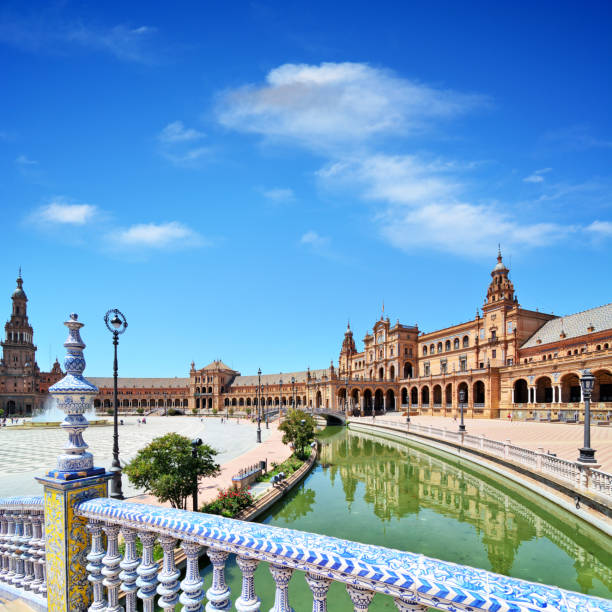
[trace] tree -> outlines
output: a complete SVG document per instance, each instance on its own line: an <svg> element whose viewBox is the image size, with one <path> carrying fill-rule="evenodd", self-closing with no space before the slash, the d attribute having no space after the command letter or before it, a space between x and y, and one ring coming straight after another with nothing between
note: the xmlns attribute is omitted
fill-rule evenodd
<svg viewBox="0 0 612 612"><path fill-rule="evenodd" d="M278 428L283 432L283 436L282 440L284 444L292 443L297 456L302 459L305 457L304 450L314 439L315 420L310 414L298 409L294 409L289 411L286 417Z"/></svg>
<svg viewBox="0 0 612 612"><path fill-rule="evenodd" d="M170 501L173 508L186 509L186 499L193 493L194 483L200 477L216 476L220 474L219 465L213 461L218 451L205 444L196 448L196 457L192 456L192 448L190 439L175 433L170 433L155 439L147 446L139 450L134 459L125 466L124 471L133 485L155 496L162 502Z"/></svg>

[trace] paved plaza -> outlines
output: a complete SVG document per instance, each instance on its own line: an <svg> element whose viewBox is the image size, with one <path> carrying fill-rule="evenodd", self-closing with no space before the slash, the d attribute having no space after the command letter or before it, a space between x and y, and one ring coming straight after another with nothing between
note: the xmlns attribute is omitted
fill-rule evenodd
<svg viewBox="0 0 612 612"><path fill-rule="evenodd" d="M199 438L219 451L216 459L219 464L227 463L256 447L256 425L241 418L239 423L234 419L222 424L220 418L205 418L180 416L174 417L147 417L147 425L137 425L137 417L122 417L125 424L119 427L121 460L122 464L130 460L138 450L155 438L169 432L175 432L190 438ZM42 475L55 467L57 458L67 441L67 433L58 429L20 429L8 427L0 429L0 497L19 495L33 495L42 494L42 487L33 477ZM109 468L112 460L112 426L89 427L83 435L94 456L94 465ZM124 476L123 491L126 496L138 494ZM262 440L268 440L271 430L262 429Z"/></svg>

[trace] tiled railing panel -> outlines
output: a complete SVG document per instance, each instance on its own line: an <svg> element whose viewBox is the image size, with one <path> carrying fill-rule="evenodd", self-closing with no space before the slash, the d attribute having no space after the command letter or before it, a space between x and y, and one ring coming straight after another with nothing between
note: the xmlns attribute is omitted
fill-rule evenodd
<svg viewBox="0 0 612 612"><path fill-rule="evenodd" d="M133 593L134 573L144 611L153 610L156 604L172 611L178 600L186 611L201 612L203 600L208 599L207 610L229 610L233 596L225 580L225 565L230 554L234 554L242 575L242 590L234 605L241 612L260 610L261 603L256 594L254 572L259 562L268 563L276 588L273 612L291 612L288 585L296 570L303 573L313 595L313 611L326 611L327 590L332 581L344 583L356 610L367 610L375 592L391 597L399 610L424 612L429 607L439 610L470 610L474 612L555 610L562 612L589 610L596 612L612 612L612 601L587 596L553 587L524 581L411 553L304 532L203 514L125 502L108 498L98 498L81 503L76 511L89 520L92 536L90 580L104 587L96 590L92 610L116 605L118 590ZM127 546L124 558L119 555L116 543L119 532L138 535L143 544L143 559L136 559L133 550ZM204 548L213 566L212 586L204 594L202 581L197 570L197 560ZM188 563L181 583L174 564L174 547L180 541ZM164 569L158 576L153 568L151 552L157 539L164 550ZM108 541L106 555L101 549L101 530L106 532Z"/></svg>

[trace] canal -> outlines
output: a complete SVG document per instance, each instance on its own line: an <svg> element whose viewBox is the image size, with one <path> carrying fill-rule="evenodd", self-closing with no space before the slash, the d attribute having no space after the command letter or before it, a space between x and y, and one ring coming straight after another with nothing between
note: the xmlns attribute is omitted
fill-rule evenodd
<svg viewBox="0 0 612 612"><path fill-rule="evenodd" d="M278 526L314 532L423 554L448 561L472 566L515 577L612 599L612 549L610 538L584 522L534 494L471 463L419 445L338 427L328 427L317 435L321 442L320 461L306 479L263 517L262 522ZM296 612L311 611L312 598L301 571L295 573L290 584L291 603ZM266 564L260 564L254 581L265 611L273 607L274 585ZM333 583L329 593L328 610L351 610L352 606L343 585ZM228 564L227 575L234 599L240 594L241 574L233 561ZM396 610L391 598L376 595L369 610ZM211 584L210 567L204 571L207 589Z"/></svg>

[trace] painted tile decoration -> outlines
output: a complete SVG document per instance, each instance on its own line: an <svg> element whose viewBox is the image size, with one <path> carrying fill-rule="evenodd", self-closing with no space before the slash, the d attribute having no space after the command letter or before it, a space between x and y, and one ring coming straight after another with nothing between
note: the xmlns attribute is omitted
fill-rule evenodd
<svg viewBox="0 0 612 612"><path fill-rule="evenodd" d="M558 588L499 575L479 569L438 560L421 555L315 534L204 514L132 503L106 498L100 498L80 503L78 512L87 517L117 523L208 545L214 545L232 552L249 553L255 557L307 571L312 571L346 583L355 584L394 595L409 594L421 603L450 610L456 609L456 605L489 612L534 612L538 611L581 612L612 612L612 601L563 590Z"/></svg>
<svg viewBox="0 0 612 612"><path fill-rule="evenodd" d="M0 510L21 510L25 511L30 510L42 510L43 504L43 496L15 496L17 497L0 498Z"/></svg>

